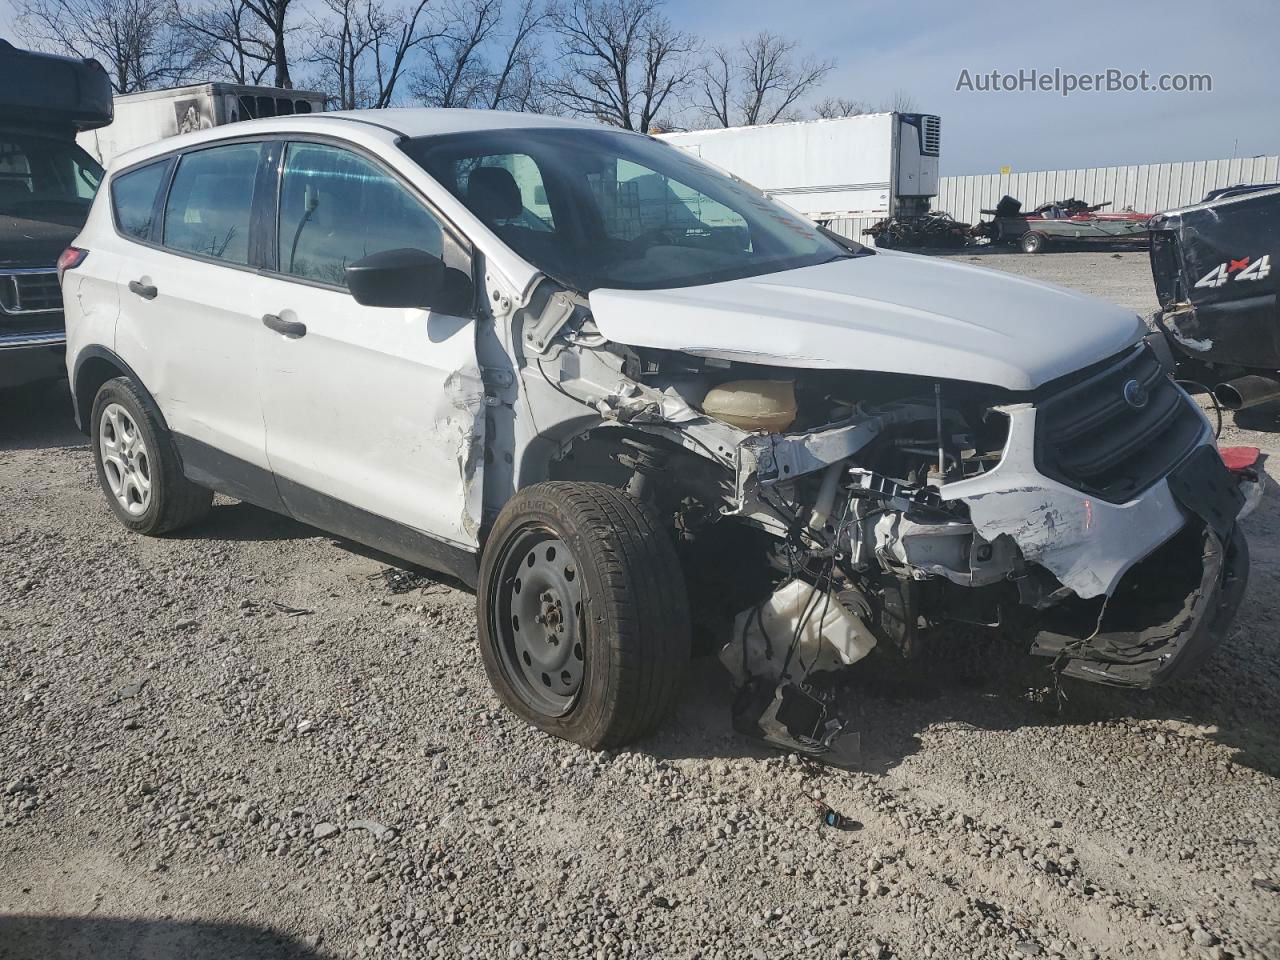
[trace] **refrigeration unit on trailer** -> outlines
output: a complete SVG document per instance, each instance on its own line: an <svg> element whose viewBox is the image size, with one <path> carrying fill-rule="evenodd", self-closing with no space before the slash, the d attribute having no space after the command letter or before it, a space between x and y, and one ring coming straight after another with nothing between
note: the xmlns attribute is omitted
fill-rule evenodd
<svg viewBox="0 0 1280 960"><path fill-rule="evenodd" d="M935 115L891 112L836 118L665 134L658 136L748 182L815 221L924 215L937 192L940 148L940 118Z"/></svg>
<svg viewBox="0 0 1280 960"><path fill-rule="evenodd" d="M109 126L81 134L78 139L81 146L105 166L113 157L133 148L182 133L187 133L248 119L320 112L324 110L325 95L320 92L215 82L149 91L115 97L115 119Z"/></svg>

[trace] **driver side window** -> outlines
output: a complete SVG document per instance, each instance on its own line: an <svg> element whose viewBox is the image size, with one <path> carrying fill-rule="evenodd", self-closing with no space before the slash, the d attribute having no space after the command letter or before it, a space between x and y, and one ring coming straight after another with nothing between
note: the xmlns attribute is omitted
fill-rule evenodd
<svg viewBox="0 0 1280 960"><path fill-rule="evenodd" d="M279 272L287 275L345 287L345 266L369 255L399 248L415 248L444 259L444 239L441 225L422 203L394 178L367 159L347 150L329 145L294 142L287 146L280 190L278 237Z"/></svg>

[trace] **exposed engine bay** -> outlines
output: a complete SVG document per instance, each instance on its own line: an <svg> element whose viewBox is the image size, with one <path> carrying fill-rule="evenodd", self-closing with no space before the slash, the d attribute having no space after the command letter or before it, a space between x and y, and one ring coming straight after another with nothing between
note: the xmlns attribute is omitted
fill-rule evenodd
<svg viewBox="0 0 1280 960"><path fill-rule="evenodd" d="M1097 364L1029 391L895 373L793 368L751 360L614 343L601 333L584 298L545 288L513 328L532 428L557 444L547 458L550 479L599 479L625 488L651 505L677 538L698 629L716 645L740 692L734 722L742 732L839 763L854 763L857 740L824 700L814 679L871 653L914 658L962 624L1001 631L1069 676L1123 686L1148 687L1199 661L1221 636L1243 591L1248 556L1233 523L1241 500L1215 449L1205 416L1169 376L1173 365L1161 341L1139 341ZM526 483L535 460L514 467Z"/></svg>

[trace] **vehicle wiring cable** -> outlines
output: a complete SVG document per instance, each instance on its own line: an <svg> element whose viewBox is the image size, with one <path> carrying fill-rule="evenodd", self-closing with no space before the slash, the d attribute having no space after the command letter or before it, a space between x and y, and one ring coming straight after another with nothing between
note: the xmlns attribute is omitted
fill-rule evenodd
<svg viewBox="0 0 1280 960"><path fill-rule="evenodd" d="M580 398L569 393L559 384L551 380L546 373L541 359L537 358L535 361L541 375L550 387L565 397L589 408L591 406Z"/></svg>
<svg viewBox="0 0 1280 960"><path fill-rule="evenodd" d="M1187 379L1175 379L1175 383L1179 385L1185 385L1196 388L1207 394L1213 402L1216 418L1215 440L1220 438L1223 426L1223 409L1216 395L1205 384L1198 381Z"/></svg>
<svg viewBox="0 0 1280 960"><path fill-rule="evenodd" d="M1065 702L1069 699L1062 687L1061 682L1062 672L1066 665L1065 661L1076 654L1084 651L1088 646L1099 634L1112 595L1106 594L1102 603L1093 632L1089 636L1064 645L1062 649L1049 666L1054 678L1054 688L1055 700L1060 710Z"/></svg>
<svg viewBox="0 0 1280 960"><path fill-rule="evenodd" d="M816 582L812 584L812 588L799 617L784 659L781 673L783 680L789 679L789 667L792 659L798 649L800 637L812 614L817 605L823 576L819 575ZM825 593L829 596L829 590Z"/></svg>
<svg viewBox="0 0 1280 960"><path fill-rule="evenodd" d="M797 549L803 548L800 538L801 525L797 514L789 510L781 503L773 502L771 493L761 489L761 497L765 504L775 511L787 525L786 552L788 567L788 582L797 580L795 554ZM815 584L804 609L797 630L793 635L782 669L784 677L804 626L812 612L811 608L819 586ZM758 629L765 641L766 659L772 660L773 642L764 627L762 616L763 607L769 598L765 598L755 605L752 612ZM746 633L751 621L750 616L743 624L741 636L743 647L743 674L750 676L747 666ZM826 578L830 581L835 560L834 555L829 563ZM849 507L848 502L845 509L846 517ZM829 599L830 591L829 587L827 593Z"/></svg>
<svg viewBox="0 0 1280 960"><path fill-rule="evenodd" d="M810 601L814 598L824 578L827 585L823 591L823 607L818 621L820 625L828 612L834 585L834 575L836 559L834 552L828 561L825 575L820 576L810 596ZM800 639L817 604L807 604L794 633L782 671L785 678L792 657L798 650ZM841 529L846 521L852 502L852 496L846 502L839 522L836 527L837 530ZM809 669L801 660L800 664L807 675Z"/></svg>

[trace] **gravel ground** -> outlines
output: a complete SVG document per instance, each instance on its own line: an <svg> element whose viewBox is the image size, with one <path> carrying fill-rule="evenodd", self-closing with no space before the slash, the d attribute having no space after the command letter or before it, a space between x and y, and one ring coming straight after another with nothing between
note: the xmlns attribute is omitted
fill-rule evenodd
<svg viewBox="0 0 1280 960"><path fill-rule="evenodd" d="M749 747L730 732L726 684L714 659L697 662L678 713L656 737L622 753L592 753L535 733L505 713L486 685L475 648L474 597L446 582L388 579L386 563L296 523L220 498L209 520L181 536L157 541L129 535L112 518L93 480L90 452L71 425L60 387L0 395L0 754L0 956L6 959L459 957L720 958L1280 958L1280 648L1276 644L1279 500L1272 496L1246 524L1254 559L1252 586L1232 637L1197 679L1148 695L1069 685L1059 705L1039 661L958 640L948 661L883 675L868 666L846 694L863 733L865 771L830 771ZM1145 253L973 254L982 264L1079 286L1147 312L1153 307ZM1274 412L1228 433L1276 451ZM841 832L819 824L814 795L862 826Z"/></svg>

